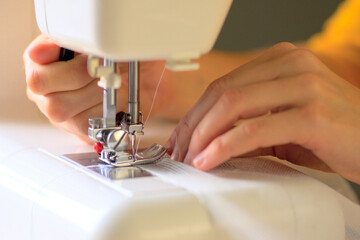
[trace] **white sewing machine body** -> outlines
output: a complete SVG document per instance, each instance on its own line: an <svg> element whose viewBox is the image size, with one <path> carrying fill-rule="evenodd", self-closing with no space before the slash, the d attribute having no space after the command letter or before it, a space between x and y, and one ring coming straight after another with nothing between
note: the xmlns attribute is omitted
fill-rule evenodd
<svg viewBox="0 0 360 240"><path fill-rule="evenodd" d="M201 55L211 50L219 33L232 2L232 0L112 0L35 0L36 12L38 24L42 32L49 36L61 46L80 52L108 58L119 61L166 59L173 60L187 60L191 58L197 58Z"/></svg>
<svg viewBox="0 0 360 240"><path fill-rule="evenodd" d="M214 239L215 230L213 229L205 209L195 197L184 189L162 181L158 178L142 171L137 168L113 168L104 164L100 168L96 166L77 166L60 157L59 153L70 152L77 152L80 145L81 151L91 151L90 147L85 147L75 138L52 127L47 124L40 125L36 124L22 127L16 124L2 123L0 128L4 134L0 136L1 149L0 162L0 239L25 240L44 240L48 239L61 240L71 239L84 240L126 239L200 239ZM22 139L16 139L15 135L21 135Z"/></svg>
<svg viewBox="0 0 360 240"><path fill-rule="evenodd" d="M115 168L102 164L98 166L95 158L88 166L70 162L60 155L64 153L78 153L91 150L75 138L47 124L36 124L22 125L6 122L0 126L0 144L3 148L0 157L0 235L2 239L23 240L57 240L72 239L83 240L140 239L277 239L307 239L311 240L324 239L344 239L345 233L344 213L337 199L331 190L311 178L301 174L291 174L281 167L278 172L270 161L247 160L237 172L233 169L217 172L225 184L208 181L210 178L195 174L192 169L186 173L176 170L176 164L172 166L174 178L165 179L150 173L152 164L140 166L143 170L136 168ZM145 136L153 138L159 130L159 125L151 125L154 131ZM267 164L270 168L261 168L262 164Z"/></svg>

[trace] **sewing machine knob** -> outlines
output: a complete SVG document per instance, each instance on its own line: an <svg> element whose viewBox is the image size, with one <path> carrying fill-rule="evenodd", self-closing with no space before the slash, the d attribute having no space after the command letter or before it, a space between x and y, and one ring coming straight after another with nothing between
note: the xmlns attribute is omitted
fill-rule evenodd
<svg viewBox="0 0 360 240"><path fill-rule="evenodd" d="M115 130L111 132L110 132L108 136L107 137L107 147L114 151L118 152L123 151L127 149L130 141L129 142L129 137L127 132L123 130Z"/></svg>

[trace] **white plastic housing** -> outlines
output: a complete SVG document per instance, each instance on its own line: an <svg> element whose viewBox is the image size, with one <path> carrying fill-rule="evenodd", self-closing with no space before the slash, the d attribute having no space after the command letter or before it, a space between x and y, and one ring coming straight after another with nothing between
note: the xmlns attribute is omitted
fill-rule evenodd
<svg viewBox="0 0 360 240"><path fill-rule="evenodd" d="M118 61L159 59L178 60L184 60L197 57L211 50L220 31L231 4L233 0L75 0L35 0L37 21L41 31L47 35L58 44L64 47L80 52L108 58Z"/></svg>

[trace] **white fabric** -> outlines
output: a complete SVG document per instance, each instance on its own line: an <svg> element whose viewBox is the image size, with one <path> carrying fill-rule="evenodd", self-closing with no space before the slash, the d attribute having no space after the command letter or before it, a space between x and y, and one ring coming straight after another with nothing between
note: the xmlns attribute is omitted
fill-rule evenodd
<svg viewBox="0 0 360 240"><path fill-rule="evenodd" d="M332 189L320 182L278 162L267 159L236 159L229 161L211 172L202 172L184 164L173 161L166 157L158 163L140 166L165 181L184 188L195 194L198 198L207 208L214 222L224 233L224 238L235 239L305 239L309 240L328 239L360 239L360 207L353 203Z"/></svg>

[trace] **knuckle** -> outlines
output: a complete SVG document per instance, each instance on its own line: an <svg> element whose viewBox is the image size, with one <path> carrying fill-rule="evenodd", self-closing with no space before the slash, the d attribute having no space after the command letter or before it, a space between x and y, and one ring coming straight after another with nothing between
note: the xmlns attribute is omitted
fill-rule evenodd
<svg viewBox="0 0 360 240"><path fill-rule="evenodd" d="M47 96L44 101L44 114L53 122L63 122L67 120L68 118L68 113L64 104L56 95L49 95L51 96Z"/></svg>
<svg viewBox="0 0 360 240"><path fill-rule="evenodd" d="M291 50L296 48L297 47L293 44L288 42L282 42L275 44L272 48L272 50L276 52L278 51Z"/></svg>
<svg viewBox="0 0 360 240"><path fill-rule="evenodd" d="M233 76L230 74L228 74L212 82L209 86L207 90L208 92L221 94L222 93L226 90L230 82L231 83L233 80Z"/></svg>
<svg viewBox="0 0 360 240"><path fill-rule="evenodd" d="M269 55L269 59L279 56L280 54L288 52L296 48L296 46L288 42L280 42L271 47L267 52Z"/></svg>
<svg viewBox="0 0 360 240"><path fill-rule="evenodd" d="M260 141L256 141L256 135L261 131L261 127L262 127L260 123L255 121L247 121L242 124L243 136L243 138L248 140L251 142L254 149L258 149L258 148L262 147L262 143Z"/></svg>
<svg viewBox="0 0 360 240"><path fill-rule="evenodd" d="M221 137L217 137L212 143L211 146L211 154L215 156L221 156L227 153L228 151L228 146Z"/></svg>
<svg viewBox="0 0 360 240"><path fill-rule="evenodd" d="M314 57L313 53L309 50L305 48L297 48L293 50L292 53L293 55L294 53L294 56L302 57L306 57L311 58L309 57Z"/></svg>
<svg viewBox="0 0 360 240"><path fill-rule="evenodd" d="M317 61L315 56L310 50L303 48L298 48L289 52L289 54L285 55L285 59L288 63L297 67L309 66L313 66Z"/></svg>
<svg viewBox="0 0 360 240"><path fill-rule="evenodd" d="M30 91L31 91L36 94L42 94L44 93L43 88L44 90L44 84L40 76L38 71L35 69L33 69L28 75L27 73L26 79L27 85Z"/></svg>
<svg viewBox="0 0 360 240"><path fill-rule="evenodd" d="M335 84L325 78L321 74L315 73L306 73L304 78L303 76L302 86L307 91L305 92L309 93L313 100L314 99L320 101L322 100L333 101L334 97L335 96L339 96L343 95L343 94L340 88Z"/></svg>
<svg viewBox="0 0 360 240"><path fill-rule="evenodd" d="M303 113L303 117L309 121L310 121L311 125L315 127L315 128L320 127L324 124L328 110L326 105L321 103L322 102L316 101L318 102L314 102L309 106L305 107Z"/></svg>
<svg viewBox="0 0 360 240"><path fill-rule="evenodd" d="M235 90L226 90L221 96L219 101L223 107L228 107L232 105L237 102L242 101L242 100L244 97L244 91L239 89Z"/></svg>
<svg viewBox="0 0 360 240"><path fill-rule="evenodd" d="M260 131L260 127L261 127L259 123L254 121L247 121L242 124L243 134L244 132L245 137L251 137L255 135Z"/></svg>
<svg viewBox="0 0 360 240"><path fill-rule="evenodd" d="M303 87L307 90L306 91L311 93L317 95L321 92L323 83L322 79L318 74L312 73L305 73L302 82Z"/></svg>

